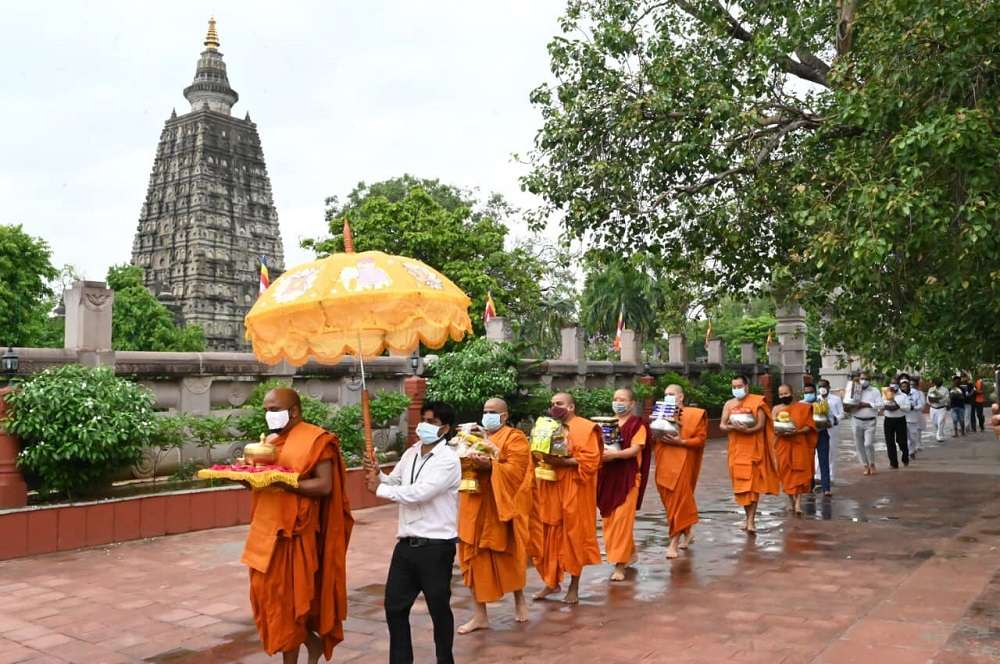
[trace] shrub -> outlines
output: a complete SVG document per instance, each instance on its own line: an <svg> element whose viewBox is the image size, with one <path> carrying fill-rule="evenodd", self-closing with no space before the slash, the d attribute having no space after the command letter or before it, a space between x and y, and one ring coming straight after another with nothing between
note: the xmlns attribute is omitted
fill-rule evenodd
<svg viewBox="0 0 1000 664"><path fill-rule="evenodd" d="M361 406L356 404L335 408L326 423L326 428L337 436L340 441L343 455L348 466L361 465L364 449L363 420ZM381 392L371 397L370 408L373 429L384 428L399 418L409 406L410 402L409 398L397 392Z"/></svg>
<svg viewBox="0 0 1000 664"><path fill-rule="evenodd" d="M212 449L215 445L229 441L233 439L230 429L230 417L217 417L210 415L189 415L184 418L189 439L198 447L203 450L206 456L206 464L210 466L213 462L211 455Z"/></svg>
<svg viewBox="0 0 1000 664"><path fill-rule="evenodd" d="M152 435L149 447L150 451L149 458L150 465L149 470L150 476L155 480L157 476L157 471L161 462L166 454L173 450L181 450L187 442L187 423L185 415L162 415L155 418L155 429Z"/></svg>
<svg viewBox="0 0 1000 664"><path fill-rule="evenodd" d="M11 432L22 439L23 448L18 457L18 465L37 478L42 492L60 492L72 496L104 485L115 471L137 463L158 430L153 409L153 397L150 392L104 368L94 369L72 364L37 373L7 398L14 411L7 426Z"/></svg>
<svg viewBox="0 0 1000 664"><path fill-rule="evenodd" d="M491 398L509 396L518 390L518 359L512 345L508 343L499 343L480 337L471 341L458 350L444 355L430 366L431 375L427 385L427 400L440 400L451 404L462 416L477 413L485 401Z"/></svg>
<svg viewBox="0 0 1000 664"><path fill-rule="evenodd" d="M612 415L611 405L614 393L614 388L574 388L568 391L576 402L576 415L587 418Z"/></svg>
<svg viewBox="0 0 1000 664"><path fill-rule="evenodd" d="M243 437L247 439L256 440L268 431L263 409L263 399L271 389L288 387L287 383L273 378L257 385L243 406L252 411L236 419L236 427ZM303 418L306 422L324 427L330 415L330 407L318 399L300 393Z"/></svg>

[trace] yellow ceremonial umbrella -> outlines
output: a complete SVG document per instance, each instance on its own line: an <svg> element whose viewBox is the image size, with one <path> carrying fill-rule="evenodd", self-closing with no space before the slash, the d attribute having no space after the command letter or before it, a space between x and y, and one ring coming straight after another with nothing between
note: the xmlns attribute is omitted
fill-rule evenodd
<svg viewBox="0 0 1000 664"><path fill-rule="evenodd" d="M271 364L284 360L298 366L312 359L325 363L335 363L348 354L361 359L362 395L366 449L368 456L373 454L369 398L364 376L364 357L379 356L387 349L401 353L413 352L421 343L430 348L439 348L450 339L457 341L473 331L468 312L470 298L442 274L415 259L372 251L355 253L349 225L344 223L345 252L290 268L267 288L245 318L246 336L260 361Z"/></svg>

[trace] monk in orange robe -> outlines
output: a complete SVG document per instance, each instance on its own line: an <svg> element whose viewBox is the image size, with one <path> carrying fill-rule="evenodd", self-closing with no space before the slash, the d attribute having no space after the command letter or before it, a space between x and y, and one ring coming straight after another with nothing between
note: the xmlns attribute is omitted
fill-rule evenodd
<svg viewBox="0 0 1000 664"><path fill-rule="evenodd" d="M642 500L642 495L649 469L648 427L643 419L635 415L635 396L630 388L617 389L613 396L612 409L617 416L621 450L604 447L602 463L598 474L597 505L602 517L607 562L615 565L610 581L624 581L626 568L636 554L633 534L636 512Z"/></svg>
<svg viewBox="0 0 1000 664"><path fill-rule="evenodd" d="M525 433L509 425L508 405L501 399L492 399L483 404L482 431L487 441L499 448L495 460L485 455L472 456L478 470L479 493L460 492L458 533L459 537L458 555L465 585L471 588L475 602L475 616L457 629L462 634L490 627L486 603L500 600L505 594L513 593L515 601L515 618L518 623L528 621L527 605L523 592L526 582L533 477L530 460L530 446Z"/></svg>
<svg viewBox="0 0 1000 664"><path fill-rule="evenodd" d="M552 396L549 416L562 422L566 433L569 457L533 454L533 465L542 460L555 469L556 481L541 480L535 477L531 523L531 553L534 565L546 586L532 597L537 601L559 591L563 573L568 572L571 577L570 585L562 601L569 604L577 603L580 576L585 565L596 564L601 561L596 532L596 502L597 474L601 461L603 445L599 428L595 423L576 415L576 402L567 392Z"/></svg>
<svg viewBox="0 0 1000 664"><path fill-rule="evenodd" d="M818 438L818 431L813 420L813 409L811 404L804 401L793 403L793 392L791 386L782 383L778 390L778 404L774 406L772 413L775 423L783 412L787 412L794 427L792 431L785 431L780 427L774 427L774 449L777 467L784 493L789 496L790 506L796 515L802 514L801 495L812 492L813 466L814 454ZM804 389L804 393L813 395L815 400L815 386L807 385Z"/></svg>
<svg viewBox="0 0 1000 664"><path fill-rule="evenodd" d="M299 396L293 389L281 388L267 393L263 403L269 428L279 434L274 442L278 452L276 463L300 473L298 487L277 483L253 493L251 524L241 561L250 567L250 599L261 642L269 655L281 651L284 664L295 664L301 645L307 645L309 664L317 664L321 655L330 660L335 644L343 640L343 622L346 618L346 554L353 523L345 488L346 476L338 439L321 428L303 421Z"/></svg>
<svg viewBox="0 0 1000 664"><path fill-rule="evenodd" d="M678 431L674 435L659 431L653 434L655 445L655 481L665 509L670 539L666 554L668 560L679 557L678 548L686 549L692 541L691 529L699 520L697 505L695 499L695 482L708 432L707 412L699 408L684 406L684 391L679 385L673 384L666 387L665 396L674 399L678 407Z"/></svg>
<svg viewBox="0 0 1000 664"><path fill-rule="evenodd" d="M755 520L760 493L776 495L779 490L779 481L775 467L771 442L773 436L769 410L763 396L749 393L749 379L745 376L736 376L731 383L733 396L724 406L719 428L728 433L729 440L728 453L728 463L735 499L738 504L744 507L746 518L741 528L749 534L756 534ZM736 415L745 417L749 420L746 424Z"/></svg>

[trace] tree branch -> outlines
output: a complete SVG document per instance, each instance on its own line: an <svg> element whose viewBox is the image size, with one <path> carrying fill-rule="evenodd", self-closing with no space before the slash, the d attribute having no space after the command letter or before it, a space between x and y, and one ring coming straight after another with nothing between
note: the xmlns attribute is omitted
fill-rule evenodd
<svg viewBox="0 0 1000 664"><path fill-rule="evenodd" d="M856 0L838 0L838 17L836 41L837 53L838 58L850 51L853 43L853 27L855 18Z"/></svg>

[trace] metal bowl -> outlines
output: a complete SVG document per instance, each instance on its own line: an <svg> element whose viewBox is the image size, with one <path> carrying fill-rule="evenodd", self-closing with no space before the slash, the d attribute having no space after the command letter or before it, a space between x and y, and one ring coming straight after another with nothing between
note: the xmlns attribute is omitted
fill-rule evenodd
<svg viewBox="0 0 1000 664"><path fill-rule="evenodd" d="M266 443L252 443L244 446L243 455L247 465L270 465L275 463L277 459L277 453L276 449L273 445Z"/></svg>
<svg viewBox="0 0 1000 664"><path fill-rule="evenodd" d="M777 431L788 432L792 432L796 430L796 425L792 422L783 422L779 421L774 423L774 429Z"/></svg>
<svg viewBox="0 0 1000 664"><path fill-rule="evenodd" d="M737 413L729 415L729 422L733 424L739 424L745 426L752 426L755 424L756 420L755 416L750 413Z"/></svg>
<svg viewBox="0 0 1000 664"><path fill-rule="evenodd" d="M678 433L678 428L675 423L665 419L655 419L650 424L650 429L655 433L659 433L674 434Z"/></svg>

